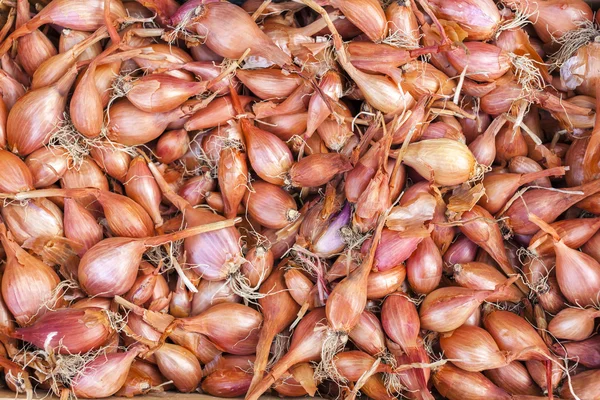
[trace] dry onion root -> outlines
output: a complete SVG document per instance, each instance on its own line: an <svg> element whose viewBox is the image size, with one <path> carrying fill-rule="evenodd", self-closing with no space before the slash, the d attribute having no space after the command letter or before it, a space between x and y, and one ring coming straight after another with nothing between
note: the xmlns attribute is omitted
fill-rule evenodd
<svg viewBox="0 0 600 400"><path fill-rule="evenodd" d="M600 314L600 113L600 21L583 0L414 0L244 1L242 6L220 1L48 0L32 6L25 0L0 3L0 258L3 262L0 303L0 370L9 390L29 396L48 390L64 399L132 396L164 391L195 392L255 400L268 391L286 397L319 396L339 398L483 399L563 398L585 400L600 398L600 336L597 331Z"/></svg>

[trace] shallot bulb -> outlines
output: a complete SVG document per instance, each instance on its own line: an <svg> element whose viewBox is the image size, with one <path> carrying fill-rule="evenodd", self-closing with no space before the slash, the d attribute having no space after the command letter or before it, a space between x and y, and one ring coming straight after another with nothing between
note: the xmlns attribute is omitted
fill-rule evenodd
<svg viewBox="0 0 600 400"><path fill-rule="evenodd" d="M455 366L451 363L446 363L437 370L433 375L433 382L436 389L445 397L450 400L475 400L483 398L487 398L501 400L509 400L513 397L494 384L482 374L478 372L469 372Z"/></svg>
<svg viewBox="0 0 600 400"><path fill-rule="evenodd" d="M71 0L60 0L58 1L53 1L27 23L15 30L4 42L0 50L0 55L4 54L11 48L13 41L28 34L32 31L45 24L51 23L65 28L86 31L93 31L99 28L105 23L104 14L104 4L110 4L110 11L106 14L113 19L122 18L127 15L124 7L120 0L112 0L108 2L104 0L92 0L84 4ZM73 18L74 14L78 18Z"/></svg>
<svg viewBox="0 0 600 400"><path fill-rule="evenodd" d="M163 224L163 220L160 210L161 194L160 189L154 179L143 158L139 157L131 161L126 177L125 188L127 195L144 208L151 217L157 227Z"/></svg>
<svg viewBox="0 0 600 400"><path fill-rule="evenodd" d="M26 164L19 157L8 151L0 149L0 169L4 172L0 178L0 190L5 193L15 193L32 190L34 186L34 178L31 171Z"/></svg>
<svg viewBox="0 0 600 400"><path fill-rule="evenodd" d="M8 114L7 125L7 138L9 146L13 152L22 155L28 155L49 142L51 135L55 130L61 119L65 110L68 93L77 75L77 68L71 68L66 74L53 85L30 91L18 100Z"/></svg>
<svg viewBox="0 0 600 400"><path fill-rule="evenodd" d="M429 3L438 18L454 21L459 24L461 28L466 31L469 40L476 41L485 41L492 38L500 25L501 17L497 7L492 0L479 1L473 0L463 0L456 2L448 2L441 0L428 1Z"/></svg>
<svg viewBox="0 0 600 400"><path fill-rule="evenodd" d="M4 225L0 225L0 236L7 258L2 279L2 296L5 300L7 306L19 325L24 326L29 325L50 309L63 304L61 289L57 289L60 282L60 278L53 269L21 248L8 234Z"/></svg>
<svg viewBox="0 0 600 400"><path fill-rule="evenodd" d="M51 197L49 196L68 197L80 197L83 195L89 195L94 197L102 207L110 230L116 235L127 237L145 237L154 235L154 229L151 218L143 207L129 197L116 194L108 191L95 189L42 189L44 190L32 191L18 194L14 197L21 199Z"/></svg>
<svg viewBox="0 0 600 400"><path fill-rule="evenodd" d="M403 162L407 165L413 168L423 177L431 180L437 184L445 186L449 186L461 184L473 178L479 173L477 163L473 155L467 146L460 142L454 140L442 138L421 141L409 144L403 158Z"/></svg>
<svg viewBox="0 0 600 400"><path fill-rule="evenodd" d="M140 349L133 349L125 352L100 355L83 366L85 373L77 375L73 380L71 384L71 388L76 396L83 398L100 398L112 396L123 386L134 358L138 355Z"/></svg>
<svg viewBox="0 0 600 400"><path fill-rule="evenodd" d="M141 259L148 246L158 246L174 240L178 240L212 230L225 228L233 225L233 220L227 220L196 227L166 235L144 238L115 237L102 240L87 251L82 258L79 264L78 271L79 282L81 286L88 294L104 297L110 297L126 293L134 284Z"/></svg>
<svg viewBox="0 0 600 400"><path fill-rule="evenodd" d="M515 0L503 0L502 3L528 16L530 20L535 21L534 28L539 38L545 43L550 43L554 40L560 38L566 33L573 30L577 30L582 22L591 21L593 15L590 6L583 1L577 0L557 1L559 0L539 1Z"/></svg>
<svg viewBox="0 0 600 400"><path fill-rule="evenodd" d="M63 236L64 229L62 212L58 206L48 199L42 198L29 201L22 205L18 203L8 204L3 207L1 212L7 226L17 243L21 245L28 240L34 240L40 238L50 238Z"/></svg>
<svg viewBox="0 0 600 400"><path fill-rule="evenodd" d="M241 125L245 140L250 164L256 173L260 178L269 183L276 185L283 185L285 176L293 164L293 160L292 153L284 142L275 135L256 127L246 120L242 120Z"/></svg>
<svg viewBox="0 0 600 400"><path fill-rule="evenodd" d="M422 303L419 311L421 322L423 328L439 332L448 332L461 326L480 305L489 297L497 293L501 293L507 290L507 285L513 282L518 278L514 277L502 284L496 286L495 290L477 290L458 287L447 287L439 288L427 295Z"/></svg>
<svg viewBox="0 0 600 400"><path fill-rule="evenodd" d="M299 216L296 203L293 197L278 186L265 182L257 181L252 183L253 192L247 192L245 201L249 215L263 226L274 229L280 229L295 221Z"/></svg>
<svg viewBox="0 0 600 400"><path fill-rule="evenodd" d="M204 44L214 52L226 58L237 59L249 48L251 56L261 57L271 62L281 66L292 63L290 57L274 44L243 9L233 4L216 2L206 3L202 0L186 1L171 18L172 26L180 25L201 35L206 36ZM232 31L237 32L234 39L231 35Z"/></svg>
<svg viewBox="0 0 600 400"><path fill-rule="evenodd" d="M217 347L229 353L239 355L247 355L255 352L258 339L258 332L263 320L262 315L252 308L236 303L220 303L195 316L175 320L171 326L183 328L187 331L202 334L209 338ZM166 333L173 328L167 328Z"/></svg>
<svg viewBox="0 0 600 400"><path fill-rule="evenodd" d="M412 289L419 294L427 294L434 290L439 285L442 275L443 262L440 252L431 238L426 237L419 244L416 250L408 259L406 265L407 279Z"/></svg>
<svg viewBox="0 0 600 400"><path fill-rule="evenodd" d="M177 389L182 392L190 392L196 389L199 384L202 377L202 372L199 360L195 357L193 353L183 347L165 342L154 354L156 358L156 363L160 371L167 379L171 380Z"/></svg>
<svg viewBox="0 0 600 400"><path fill-rule="evenodd" d="M463 326L447 334L442 335L440 339L440 345L446 356L450 359L454 360L454 364L467 371L476 372L490 369L494 369L505 366L511 361L509 355L501 351L490 334L483 329L475 326Z"/></svg>
<svg viewBox="0 0 600 400"><path fill-rule="evenodd" d="M83 353L98 348L104 344L114 332L108 313L104 310L93 307L85 308L65 308L47 312L29 326L16 329L13 336L30 343L40 348L53 349L60 354L70 354Z"/></svg>
<svg viewBox="0 0 600 400"><path fill-rule="evenodd" d="M54 149L43 147L33 152L26 158L25 163L31 172L33 179L33 186L36 188L42 188L47 187L57 182L64 174L67 170L69 165L69 159L66 150L58 148Z"/></svg>
<svg viewBox="0 0 600 400"><path fill-rule="evenodd" d="M600 317L600 311L596 309L565 308L558 313L550 322L548 326L549 332L558 339L578 341L586 339L594 332L595 318Z"/></svg>

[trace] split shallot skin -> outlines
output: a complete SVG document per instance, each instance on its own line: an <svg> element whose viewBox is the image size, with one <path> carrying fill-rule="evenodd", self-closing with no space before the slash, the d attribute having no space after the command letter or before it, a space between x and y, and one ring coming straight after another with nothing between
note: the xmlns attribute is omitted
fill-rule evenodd
<svg viewBox="0 0 600 400"><path fill-rule="evenodd" d="M600 20L584 0L404 0L192 1L48 0L34 4L20 0L0 3L0 378L11 391L31 397L34 391L61 397L96 398L198 392L221 398L238 397L255 400L268 393L289 397L408 399L600 399L600 113Z"/></svg>

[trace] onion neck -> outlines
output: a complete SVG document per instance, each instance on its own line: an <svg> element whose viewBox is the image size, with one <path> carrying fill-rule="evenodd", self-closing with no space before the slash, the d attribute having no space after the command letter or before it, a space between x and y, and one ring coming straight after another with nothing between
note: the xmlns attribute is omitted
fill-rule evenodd
<svg viewBox="0 0 600 400"><path fill-rule="evenodd" d="M61 96L66 97L70 90L76 78L78 73L78 69L76 65L74 65L68 70L66 74L61 77L53 86L53 87Z"/></svg>
<svg viewBox="0 0 600 400"><path fill-rule="evenodd" d="M107 28L103 26L97 30L90 36L73 46L69 51L71 53L70 56L74 59L78 58L82 54L90 47L96 43L108 37ZM110 48L98 56L102 58L104 54L108 52Z"/></svg>
<svg viewBox="0 0 600 400"><path fill-rule="evenodd" d="M548 169L529 173L521 175L518 186L521 186L534 181L541 178L552 176L560 176L564 175L568 167L555 167Z"/></svg>
<svg viewBox="0 0 600 400"><path fill-rule="evenodd" d="M189 202L185 199L174 192L166 181L163 176L155 165L148 159L148 167L156 181L162 193L179 211L184 212L189 209L193 208Z"/></svg>
<svg viewBox="0 0 600 400"><path fill-rule="evenodd" d="M15 30L11 35L6 38L0 47L0 57L7 53L11 48L15 40L19 38L27 35L39 28L41 25L52 23L51 18L47 15L42 12L32 18L27 22Z"/></svg>
<svg viewBox="0 0 600 400"><path fill-rule="evenodd" d="M180 240L203 233L218 230L235 226L235 224L242 221L241 217L240 218L231 219L197 226L179 231L154 237L139 239L147 246L157 246Z"/></svg>
<svg viewBox="0 0 600 400"><path fill-rule="evenodd" d="M306 36L313 36L322 30L327 28L327 22L323 18L319 18L313 22L301 28L294 29L292 32L294 34L298 34ZM331 21L334 21L339 18L340 13L338 9L328 14Z"/></svg>
<svg viewBox="0 0 600 400"><path fill-rule="evenodd" d="M290 350L275 364L270 372L257 384L255 386L253 390L248 392L245 400L258 400L260 396L268 390L289 368L296 364L295 360L301 355L297 354L299 347Z"/></svg>
<svg viewBox="0 0 600 400"><path fill-rule="evenodd" d="M256 349L256 356L253 369L254 375L250 386L247 393L252 393L262 380L265 374L270 352L271 345L277 333L276 325L272 321L272 319L265 319L260 334Z"/></svg>
<svg viewBox="0 0 600 400"><path fill-rule="evenodd" d="M101 189L93 188L74 188L68 189L54 188L49 189L43 189L17 193L13 196L17 200L22 200L39 198L58 197L74 197L92 195L97 199L100 195Z"/></svg>

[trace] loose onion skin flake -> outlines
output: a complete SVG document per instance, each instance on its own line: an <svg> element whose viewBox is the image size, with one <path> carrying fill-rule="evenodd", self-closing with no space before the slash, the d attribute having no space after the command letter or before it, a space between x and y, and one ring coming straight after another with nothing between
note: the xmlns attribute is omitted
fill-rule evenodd
<svg viewBox="0 0 600 400"><path fill-rule="evenodd" d="M600 18L585 0L35 0L0 0L0 377L6 384L0 398L15 395L79 398L208 396L254 400L277 394L281 398L455 400L600 399L600 33Z"/></svg>

